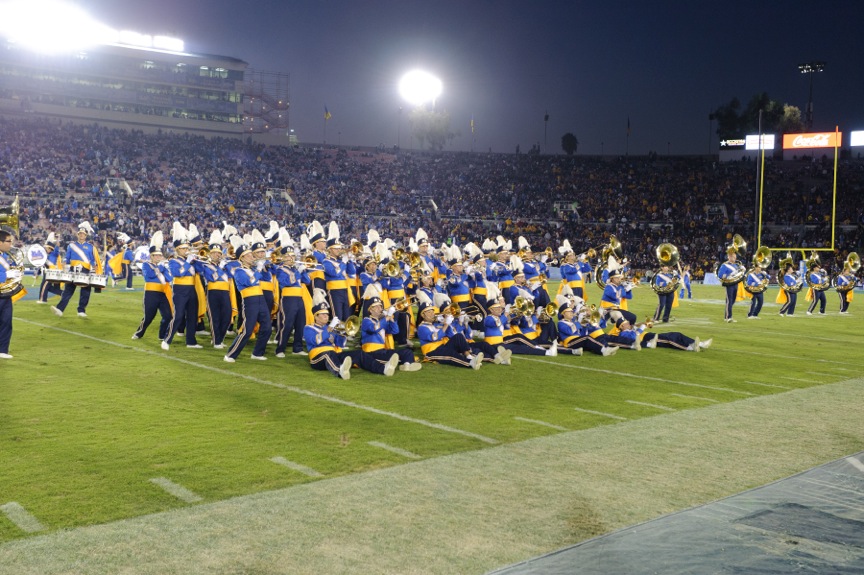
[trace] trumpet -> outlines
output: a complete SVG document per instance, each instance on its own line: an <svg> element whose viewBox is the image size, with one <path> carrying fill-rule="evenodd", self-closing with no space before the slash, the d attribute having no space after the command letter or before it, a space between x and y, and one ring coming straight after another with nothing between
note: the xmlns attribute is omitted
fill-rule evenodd
<svg viewBox="0 0 864 575"><path fill-rule="evenodd" d="M361 241L354 241L350 244L349 251L353 256L358 256L364 251L364 247Z"/></svg>
<svg viewBox="0 0 864 575"><path fill-rule="evenodd" d="M318 262L317 258L311 252L307 252L303 257L302 263L303 263L309 267L317 266Z"/></svg>
<svg viewBox="0 0 864 575"><path fill-rule="evenodd" d="M201 247L198 251L198 256L201 260L202 259L208 258L211 251L208 246L203 246L205 247Z"/></svg>
<svg viewBox="0 0 864 575"><path fill-rule="evenodd" d="M397 312L404 312L409 310L416 301L416 297L412 295L397 300L392 304Z"/></svg>
<svg viewBox="0 0 864 575"><path fill-rule="evenodd" d="M579 324L583 326L599 324L602 318L602 312L597 308L596 304L590 304L587 308L582 311L579 316Z"/></svg>
<svg viewBox="0 0 864 575"><path fill-rule="evenodd" d="M270 255L270 261L275 265L281 264L284 258L279 249L274 249Z"/></svg>

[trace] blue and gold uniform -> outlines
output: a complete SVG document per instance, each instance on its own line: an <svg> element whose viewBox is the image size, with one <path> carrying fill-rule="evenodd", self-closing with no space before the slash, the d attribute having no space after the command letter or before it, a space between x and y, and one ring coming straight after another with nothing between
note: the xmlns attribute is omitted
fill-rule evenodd
<svg viewBox="0 0 864 575"><path fill-rule="evenodd" d="M193 264L184 257L188 250L189 244L180 244L175 247L175 256L168 261L168 267L172 280L173 302L174 313L169 330L169 334L163 341L162 347L167 350L175 335L183 328L187 347L199 347L196 337L196 329L199 303L195 284L197 273Z"/></svg>
<svg viewBox="0 0 864 575"><path fill-rule="evenodd" d="M675 294L679 278L677 272L664 265L656 274L652 280L654 286L661 290L656 292L658 303L653 317L655 321L669 322L671 310L675 299Z"/></svg>
<svg viewBox="0 0 864 575"><path fill-rule="evenodd" d="M247 261L240 260L242 265L235 270L233 280L240 293L241 301L237 303L242 307L244 322L240 328L224 359L232 363L239 355L251 337L257 323L258 329L254 348L251 355L252 359L266 359L264 356L269 338L272 331L272 325L270 309L266 303L257 273L250 268L252 256L250 252L240 251L241 256L245 256ZM239 250L235 245L235 254Z"/></svg>
<svg viewBox="0 0 864 575"><path fill-rule="evenodd" d="M206 306L208 319L211 330L211 342L215 349L222 349L224 345L224 339L231 325L232 313L232 294L234 287L232 277L227 270L227 265L223 262L219 244L210 244L211 254L217 251L218 255L210 256L217 258L218 262L195 260L194 267L203 281L206 292Z"/></svg>
<svg viewBox="0 0 864 575"><path fill-rule="evenodd" d="M48 253L46 261L43 267L43 274L42 281L40 285L38 303L47 303L49 294L62 295L61 283L54 281L48 281L45 279L44 270L49 270L62 269L62 264L59 260L59 251L57 250L53 232L51 232L46 241L45 248Z"/></svg>
<svg viewBox="0 0 864 575"><path fill-rule="evenodd" d="M171 304L171 279L170 271L167 265L162 259L161 251L151 251L151 261L142 262L142 274L144 281L143 314L142 320L131 339L139 339L143 337L147 329L158 313L161 315L161 319L158 332L159 339L164 340L167 336L173 315Z"/></svg>
<svg viewBox="0 0 864 575"><path fill-rule="evenodd" d="M735 248L730 247L727 251L729 259L719 266L716 274L725 287L725 296L724 319L727 323L734 323L735 321L732 316L732 309L735 303L739 298L739 284L742 278L735 281L735 279L740 273L741 265L736 263L737 256Z"/></svg>
<svg viewBox="0 0 864 575"><path fill-rule="evenodd" d="M291 265L293 257L286 263L275 268L275 275L280 291L280 305L277 319L276 350L277 357L285 353L289 339L293 339L292 350L294 354L303 354L303 335L306 324L312 323L311 310L311 296L307 287L311 285L311 279L304 264Z"/></svg>
<svg viewBox="0 0 864 575"><path fill-rule="evenodd" d="M764 299L764 295L763 291L757 291L765 287L768 281L768 274L758 267L756 267L744 277L748 292L751 296L751 305L747 315L748 319L757 319L763 305Z"/></svg>
<svg viewBox="0 0 864 575"><path fill-rule="evenodd" d="M102 273L102 266L94 248L87 240L88 235L94 232L88 222L84 222L78 226L77 241L68 244L64 260L66 268L85 273ZM73 282L65 282L60 302L56 306L52 306L52 310L58 317L62 315L77 287ZM77 311L80 317L86 317L86 310L91 294L91 286L81 286Z"/></svg>

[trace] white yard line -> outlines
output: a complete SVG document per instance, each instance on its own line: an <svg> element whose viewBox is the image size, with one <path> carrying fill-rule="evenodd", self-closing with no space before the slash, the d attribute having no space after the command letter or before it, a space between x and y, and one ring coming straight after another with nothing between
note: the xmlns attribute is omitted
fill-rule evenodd
<svg viewBox="0 0 864 575"><path fill-rule="evenodd" d="M672 393L669 395L676 397L688 399L694 399L702 401L705 401L713 403L719 403L719 401L714 399L696 396L687 395L681 394Z"/></svg>
<svg viewBox="0 0 864 575"><path fill-rule="evenodd" d="M283 457L279 456L270 457L270 461L277 464L293 470L310 477L324 477L321 473L313 469L298 463L290 461Z"/></svg>
<svg viewBox="0 0 864 575"><path fill-rule="evenodd" d="M164 477L159 477L148 480L152 483L160 487L166 492L183 501L189 503L195 503L201 501L202 497L183 486L172 481Z"/></svg>
<svg viewBox="0 0 864 575"><path fill-rule="evenodd" d="M770 384L759 382L749 381L745 381L744 383L752 385L774 388L789 390L791 388L787 386L778 385L774 384Z"/></svg>
<svg viewBox="0 0 864 575"><path fill-rule="evenodd" d="M237 371L219 368L196 362L171 355L167 352L156 352L102 339L86 334L28 320L14 318L19 321L40 327L57 331L137 353L142 353L169 361L173 361L235 378L239 378L256 383L273 387L321 400L326 401L392 418L475 439L488 444L498 444L497 440L479 434L424 420L360 404L335 397L317 393L304 389L274 382L248 375Z"/></svg>
<svg viewBox="0 0 864 575"><path fill-rule="evenodd" d="M422 456L406 450L381 442L374 441L370 441L367 445L380 448L388 451L402 456L411 459L422 459Z"/></svg>
<svg viewBox="0 0 864 575"><path fill-rule="evenodd" d="M568 429L562 426L538 420L530 419L516 416L518 417L514 417L515 420L531 423L551 428L562 431L568 431Z"/></svg>
<svg viewBox="0 0 864 575"><path fill-rule="evenodd" d="M573 409L577 411L590 414L597 415L622 421L627 421L628 418L621 416L613 414L597 411L574 407Z"/></svg>
<svg viewBox="0 0 864 575"><path fill-rule="evenodd" d="M22 506L16 502L9 502L0 506L0 511L13 523L20 529L27 533L34 533L47 529L39 521Z"/></svg>
<svg viewBox="0 0 864 575"><path fill-rule="evenodd" d="M626 403L654 408L666 411L672 412L677 411L677 409L666 406L649 403L636 401L632 400L625 400Z"/></svg>
<svg viewBox="0 0 864 575"><path fill-rule="evenodd" d="M845 460L858 470L864 472L864 464L860 461L853 457L849 457L845 459Z"/></svg>

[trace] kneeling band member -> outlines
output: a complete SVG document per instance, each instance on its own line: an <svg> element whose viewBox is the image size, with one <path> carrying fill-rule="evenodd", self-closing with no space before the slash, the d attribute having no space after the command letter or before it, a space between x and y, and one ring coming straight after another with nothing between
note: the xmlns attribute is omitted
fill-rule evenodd
<svg viewBox="0 0 864 575"><path fill-rule="evenodd" d="M392 306L385 312L380 293L375 284L369 284L363 295L364 305L367 315L361 322L361 349L380 362L385 364L392 359L394 352L398 357L398 370L403 371L419 371L423 365L415 360L413 350L405 348L394 349L393 336L399 333L399 329L394 317L396 309Z"/></svg>

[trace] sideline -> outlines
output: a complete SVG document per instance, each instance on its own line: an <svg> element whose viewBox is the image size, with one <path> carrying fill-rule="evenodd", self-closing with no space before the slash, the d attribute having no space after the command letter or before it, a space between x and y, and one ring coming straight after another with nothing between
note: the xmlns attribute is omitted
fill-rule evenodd
<svg viewBox="0 0 864 575"><path fill-rule="evenodd" d="M432 428L437 430L469 437L491 445L496 445L500 443L495 439L464 430L372 407L339 398L318 393L297 387L270 381L234 371L218 368L158 352L138 348L124 344L102 339L86 334L21 318L15 317L15 320L39 327L56 331L134 352L141 353L166 360L173 361L220 374L242 379L263 385L274 387L295 393L392 418Z"/></svg>

